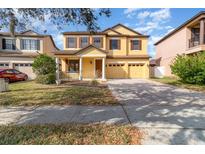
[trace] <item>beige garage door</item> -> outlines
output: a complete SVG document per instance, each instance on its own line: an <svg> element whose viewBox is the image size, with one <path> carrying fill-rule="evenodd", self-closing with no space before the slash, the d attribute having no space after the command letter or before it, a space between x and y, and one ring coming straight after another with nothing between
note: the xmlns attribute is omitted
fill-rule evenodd
<svg viewBox="0 0 205 154"><path fill-rule="evenodd" d="M109 80L109 78L111 79L115 79L126 78L125 66L124 62L123 64L116 64L118 63L114 64L114 63L112 64L107 64L106 67L106 76Z"/></svg>
<svg viewBox="0 0 205 154"><path fill-rule="evenodd" d="M139 64L135 63L137 64L128 64L129 78L145 78L145 64Z"/></svg>
<svg viewBox="0 0 205 154"><path fill-rule="evenodd" d="M19 71L24 73L27 74L29 79L34 79L36 76L33 72L32 68L32 64L30 63L14 63L14 69L19 70Z"/></svg>
<svg viewBox="0 0 205 154"><path fill-rule="evenodd" d="M0 63L0 69L5 69L9 68L9 63Z"/></svg>

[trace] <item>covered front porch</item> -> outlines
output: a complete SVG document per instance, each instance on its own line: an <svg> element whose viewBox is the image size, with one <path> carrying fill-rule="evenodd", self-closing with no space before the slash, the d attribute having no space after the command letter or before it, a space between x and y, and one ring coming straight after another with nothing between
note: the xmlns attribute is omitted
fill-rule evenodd
<svg viewBox="0 0 205 154"><path fill-rule="evenodd" d="M57 67L56 76L57 82L63 81L76 80L100 80L105 81L106 79L105 69L106 53L103 52L97 48L93 47L89 47L73 55L65 55L67 54L61 55L56 55L56 61Z"/></svg>

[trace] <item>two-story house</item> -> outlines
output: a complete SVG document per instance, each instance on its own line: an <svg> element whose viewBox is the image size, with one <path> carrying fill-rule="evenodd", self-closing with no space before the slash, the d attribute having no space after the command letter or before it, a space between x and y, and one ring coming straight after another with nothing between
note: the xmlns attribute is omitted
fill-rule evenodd
<svg viewBox="0 0 205 154"><path fill-rule="evenodd" d="M101 80L116 78L149 78L149 58L147 50L148 40L149 36L141 34L121 24L118 24L110 28L105 29L104 31L92 33L88 32L63 32L64 51L55 52L55 56L61 61L61 66L60 68L63 75L63 78L84 80L89 79L103 79Z"/></svg>
<svg viewBox="0 0 205 154"><path fill-rule="evenodd" d="M176 56L178 54L185 54L190 55L194 54L198 52L205 51L205 12L201 12L196 15L171 32L155 43L156 49L156 59L159 66L163 66L165 70L165 76L172 76L170 66L173 60Z"/></svg>
<svg viewBox="0 0 205 154"><path fill-rule="evenodd" d="M42 35L30 30L20 33L16 33L13 37L10 33L4 32L0 32L0 69L5 68L13 68L25 73L28 75L29 79L33 79L35 78L35 74L32 69L32 65L34 58L40 54L45 53L52 56L54 54L51 54L59 49L56 47L51 35Z"/></svg>

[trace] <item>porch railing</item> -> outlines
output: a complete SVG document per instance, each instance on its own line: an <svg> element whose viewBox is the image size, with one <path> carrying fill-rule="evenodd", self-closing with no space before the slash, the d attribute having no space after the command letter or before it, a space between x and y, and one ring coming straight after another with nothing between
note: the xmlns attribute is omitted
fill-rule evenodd
<svg viewBox="0 0 205 154"><path fill-rule="evenodd" d="M190 39L189 40L189 48L194 47L200 45L200 38L198 37L194 37ZM203 42L205 45L205 35L204 38L204 42Z"/></svg>
<svg viewBox="0 0 205 154"><path fill-rule="evenodd" d="M200 44L200 40L199 37L194 37L190 39L189 40L189 48L196 46L198 46Z"/></svg>

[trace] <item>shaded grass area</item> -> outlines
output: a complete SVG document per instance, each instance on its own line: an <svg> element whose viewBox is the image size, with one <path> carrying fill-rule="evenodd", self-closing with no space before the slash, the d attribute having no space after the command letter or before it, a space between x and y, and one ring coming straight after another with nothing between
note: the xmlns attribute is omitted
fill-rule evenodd
<svg viewBox="0 0 205 154"><path fill-rule="evenodd" d="M117 100L113 97L110 90L106 87L102 88L103 87L96 87L68 85L57 86L55 85L46 85L38 84L33 81L29 81L25 82L13 83L9 85L9 92L0 93L0 105L26 105L24 106L31 105L51 105L49 104L58 105L113 105L117 104Z"/></svg>
<svg viewBox="0 0 205 154"><path fill-rule="evenodd" d="M163 78L152 78L151 80L163 83L172 85L177 86L179 87L188 89L202 92L205 92L205 85L190 84L184 83L176 78L172 77L165 77Z"/></svg>
<svg viewBox="0 0 205 154"><path fill-rule="evenodd" d="M69 125L36 125L14 126L0 126L0 144L33 144L37 145L46 144L60 144L77 145L81 144L85 145L96 144L140 144L142 138L142 134L137 128L129 126L109 125L104 125L100 124L94 125L89 125L71 124Z"/></svg>

